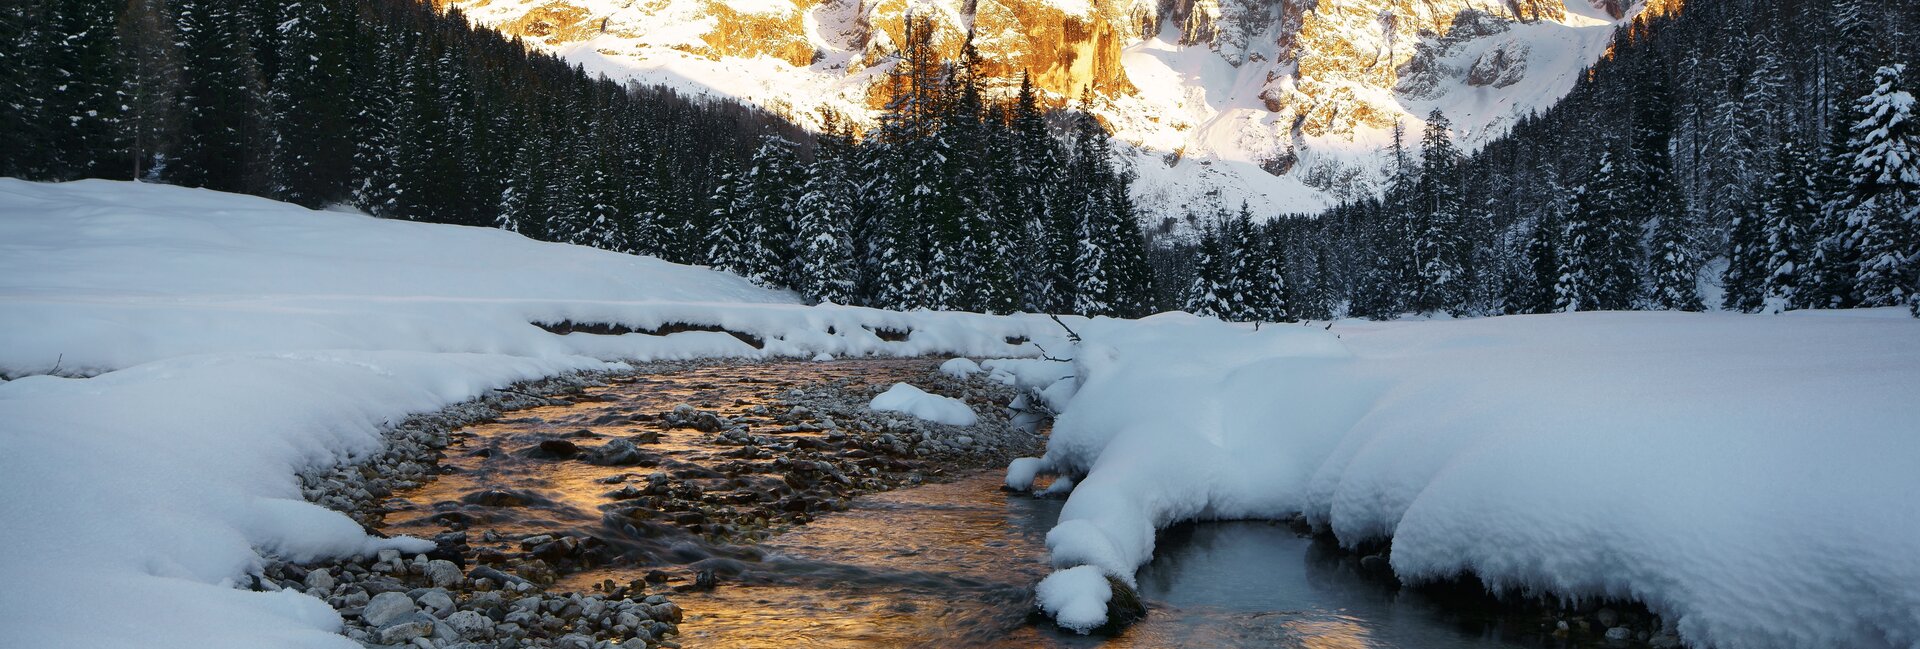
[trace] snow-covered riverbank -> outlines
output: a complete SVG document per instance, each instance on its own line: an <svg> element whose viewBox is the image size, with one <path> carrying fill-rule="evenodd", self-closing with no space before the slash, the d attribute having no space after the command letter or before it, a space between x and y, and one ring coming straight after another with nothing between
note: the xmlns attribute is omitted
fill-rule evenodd
<svg viewBox="0 0 1920 649"><path fill-rule="evenodd" d="M1090 628L1104 622L1105 573L1127 580L1152 556L1156 529L1187 519L1282 518L1300 512L1350 545L1392 539L1391 566L1404 580L1435 580L1473 573L1498 590L1643 601L1692 643L1745 647L1909 647L1920 641L1920 516L1920 423L1912 409L1920 388L1920 324L1897 310L1757 316L1661 313L1598 313L1444 321L1249 328L1173 314L1135 323L1088 322L1072 355L1075 395L1067 401L1044 460L1016 462L1009 481L1020 485L1036 470L1081 478L1048 541L1057 573L1041 589L1045 607L1069 627Z"/></svg>
<svg viewBox="0 0 1920 649"><path fill-rule="evenodd" d="M0 373L0 455L0 581L0 647L350 647L337 614L320 600L293 592L261 593L232 588L263 565L262 553L314 559L409 544L369 539L350 518L305 502L296 473L379 451L386 427L519 381L643 360L730 356L1025 354L1060 330L1050 320L955 314L906 314L836 306L811 307L724 273L571 246L536 242L496 230L411 223L308 210L257 198L181 188L98 181L48 185L0 179ZM618 323L636 333L556 335L534 323ZM672 332L676 325L725 330Z"/></svg>

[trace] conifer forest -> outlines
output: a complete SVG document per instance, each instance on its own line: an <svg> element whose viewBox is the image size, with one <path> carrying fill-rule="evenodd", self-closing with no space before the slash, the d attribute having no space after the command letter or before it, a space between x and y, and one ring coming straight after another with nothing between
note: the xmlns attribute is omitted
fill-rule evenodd
<svg viewBox="0 0 1920 649"><path fill-rule="evenodd" d="M807 130L744 104L605 79L446 12L409 0L25 0L7 8L0 174L43 180L114 177L254 194L314 207L345 205L379 216L509 229L532 237L713 266L820 301L887 308L1137 316L1173 309L1250 321L1635 309L1749 311L1920 304L1920 136L1912 95L1919 9L1910 3L1722 0L1630 23L1566 98L1471 154L1454 145L1447 116L1435 110L1418 133L1396 128L1380 191L1318 213L1258 214L1226 202L1184 205L1178 214L1141 214L1103 124L1072 101L1047 101L1028 84L991 93L971 45L954 61L939 58L926 20L913 21L884 82L891 98L871 129L828 114L825 129Z"/></svg>

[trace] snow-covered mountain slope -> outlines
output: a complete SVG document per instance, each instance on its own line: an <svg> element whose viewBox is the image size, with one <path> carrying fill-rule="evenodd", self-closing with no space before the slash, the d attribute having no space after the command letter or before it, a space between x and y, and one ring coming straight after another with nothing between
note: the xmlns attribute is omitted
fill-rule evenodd
<svg viewBox="0 0 1920 649"><path fill-rule="evenodd" d="M1580 70L1604 53L1612 27L1642 7L1615 0L1324 0L615 0L436 0L465 10L470 17L610 76L751 101L804 124L818 124L824 108L869 121L885 100L883 79L909 14L933 18L938 46L949 57L957 56L968 34L1005 91L1024 70L1060 104L1092 92L1095 110L1132 149L1143 207L1162 215L1177 215L1208 192L1220 192L1223 204L1250 199L1262 213L1314 209L1327 201L1372 192L1395 121L1417 134L1429 110L1443 109L1469 149L1505 131L1516 117L1544 108L1571 89ZM1652 11L1674 11L1675 0L1656 0Z"/></svg>
<svg viewBox="0 0 1920 649"><path fill-rule="evenodd" d="M1026 337L1054 347L1060 327L1047 319L799 305L797 298L720 272L575 246L537 242L505 231L376 219L356 214L313 211L260 198L167 186L101 181L45 185L0 178L0 378L0 425L0 635L0 647L194 648L359 647L340 634L340 614L319 599L293 591L257 592L235 587L260 566L260 553L313 558L395 548L420 552L422 540L371 539L347 516L305 502L296 472L380 451L386 425L524 380L571 371L612 368L629 359L832 354L1020 354L1033 348L1007 344L1008 337ZM760 338L761 348L718 331L557 335L531 323L569 320L654 329L670 323L715 326ZM911 331L905 341L884 341L873 330Z"/></svg>

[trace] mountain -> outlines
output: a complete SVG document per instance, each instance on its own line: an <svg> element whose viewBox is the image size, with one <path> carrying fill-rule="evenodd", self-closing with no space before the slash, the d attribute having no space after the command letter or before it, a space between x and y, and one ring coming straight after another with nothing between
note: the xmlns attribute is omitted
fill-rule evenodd
<svg viewBox="0 0 1920 649"><path fill-rule="evenodd" d="M1091 109L1132 149L1137 195L1146 214L1177 215L1183 209L1249 200L1259 213L1311 211L1336 200L1376 192L1394 124L1417 133L1430 110L1443 110L1455 126L1455 137L1469 150L1506 131L1518 118L1549 106L1572 88L1581 71L1605 52L1613 27L1646 7L1626 0L1348 0L649 0L434 0L440 8L459 8L470 18L607 76L747 101L802 124L819 125L828 110L867 125L886 100L885 71L894 65L908 15L931 17L942 55L957 60L970 35L987 72L1008 93L1025 71L1056 106L1091 98ZM1676 10L1680 0L1652 0L1655 13Z"/></svg>

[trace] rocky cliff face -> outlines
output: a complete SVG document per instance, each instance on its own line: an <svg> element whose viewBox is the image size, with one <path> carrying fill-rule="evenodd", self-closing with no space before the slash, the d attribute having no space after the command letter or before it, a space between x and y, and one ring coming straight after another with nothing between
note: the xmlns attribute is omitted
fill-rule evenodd
<svg viewBox="0 0 1920 649"><path fill-rule="evenodd" d="M1611 27L1642 9L1638 0L756 0L434 0L464 10L476 20L564 54L599 72L743 98L809 124L827 107L862 121L885 103L883 77L902 39L908 15L931 18L941 53L955 58L970 35L990 74L1010 87L1024 71L1059 104L1088 94L1118 137L1146 152L1137 170L1150 193L1156 180L1226 184L1251 194L1256 203L1303 209L1332 197L1370 191L1384 137L1397 122L1417 130L1420 118L1436 107L1447 112L1468 147L1502 131L1514 117L1547 105L1569 90L1578 71L1602 53ZM1647 0L1646 11L1679 11L1681 0ZM1152 168L1175 160L1201 169Z"/></svg>

